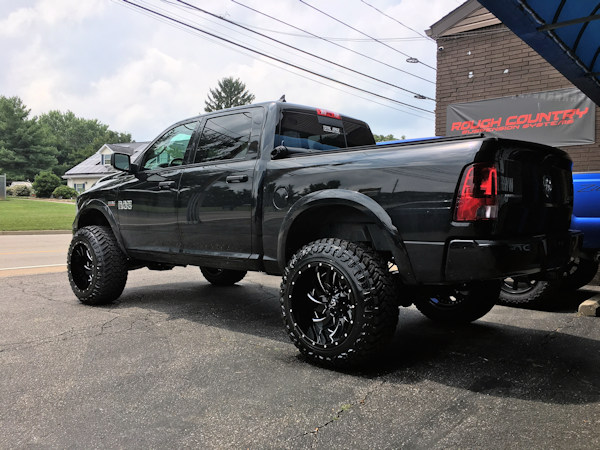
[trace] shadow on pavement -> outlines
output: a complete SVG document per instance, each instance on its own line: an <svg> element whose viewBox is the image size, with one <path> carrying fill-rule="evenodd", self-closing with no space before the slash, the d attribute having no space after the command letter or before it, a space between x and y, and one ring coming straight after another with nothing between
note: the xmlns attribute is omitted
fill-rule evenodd
<svg viewBox="0 0 600 450"><path fill-rule="evenodd" d="M483 320L461 327L440 326L425 318L414 308L401 308L399 324L393 342L366 368L344 374L374 379L400 386L429 380L439 384L488 395L557 404L586 404L600 401L600 346L597 340L576 335L598 328L594 319L575 317L576 307L589 292L580 291L556 307L555 311L572 313L570 315L499 307L501 316L493 315L512 324L501 323L486 316ZM289 342L280 319L278 289L252 282L247 282L229 287L216 287L201 281L128 288L118 302L105 308L125 311L132 307L168 314L168 320L184 319L205 325L283 342ZM520 316L535 315L536 329L514 325Z"/></svg>

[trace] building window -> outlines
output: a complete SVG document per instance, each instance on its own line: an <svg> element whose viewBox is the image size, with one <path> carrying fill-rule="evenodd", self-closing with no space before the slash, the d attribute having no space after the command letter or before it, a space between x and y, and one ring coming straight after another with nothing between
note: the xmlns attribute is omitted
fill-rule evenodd
<svg viewBox="0 0 600 450"><path fill-rule="evenodd" d="M80 183L82 184L74 183L74 189L79 193L81 193L85 191L85 189L86 183Z"/></svg>
<svg viewBox="0 0 600 450"><path fill-rule="evenodd" d="M105 165L110 165L111 161L111 155L109 154L102 154L101 156L102 160L102 164Z"/></svg>

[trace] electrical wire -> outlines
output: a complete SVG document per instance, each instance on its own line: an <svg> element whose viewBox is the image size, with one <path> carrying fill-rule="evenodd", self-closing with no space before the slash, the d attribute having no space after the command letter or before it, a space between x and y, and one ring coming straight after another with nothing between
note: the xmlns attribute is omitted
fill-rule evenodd
<svg viewBox="0 0 600 450"><path fill-rule="evenodd" d="M305 5L322 14L351 29L392 50L407 57L408 59L412 59L416 62L425 66L433 70L436 70L436 68L425 63L393 47L386 43L359 30L352 26L329 14L319 9L303 0L297 0Z"/></svg>
<svg viewBox="0 0 600 450"><path fill-rule="evenodd" d="M310 52L306 51L264 34L256 31L230 20L189 3L183 0L176 0L177 2L195 10L219 19L270 40L284 46L335 66L370 79L378 82L414 95L421 99L423 98L433 101L436 99L431 98L410 90L397 85L361 72L322 57Z"/></svg>
<svg viewBox="0 0 600 450"><path fill-rule="evenodd" d="M260 62L299 77L337 91L352 95L357 98L406 114L418 118L430 121L434 119L430 116L426 116L418 111L411 110L400 105L394 106L363 96L342 87L322 81L317 77L312 78L299 72L295 72L287 68L285 64L282 64L265 59L260 59ZM187 27L137 8L128 4L123 4L122 0L109 0L114 3L132 10L172 27L197 37L201 37L214 44L248 57L248 52L239 49L206 35L199 35L197 31Z"/></svg>
<svg viewBox="0 0 600 450"><path fill-rule="evenodd" d="M338 47L346 50L388 67L417 78L432 84L435 84L435 82L424 78L382 61L365 54L344 46L328 39L309 32L277 18L244 4L236 0L230 0L234 3L271 19L292 28L300 31L311 36L322 40Z"/></svg>
<svg viewBox="0 0 600 450"><path fill-rule="evenodd" d="M408 26L401 22L395 18L382 11L376 7L369 3L364 0L359 0L363 3L371 8L375 10L384 16L392 20L411 31L412 31L417 34L421 37L426 39L431 42L436 43L431 38Z"/></svg>
<svg viewBox="0 0 600 450"><path fill-rule="evenodd" d="M187 5L182 4L176 0L160 0L161 3L164 3L187 13L190 11L197 12L194 8L191 8ZM264 42L258 39L254 38L250 35L244 34L232 27L229 27L226 23L217 25L223 27L233 32L242 35L245 43L248 39L252 39L264 45ZM183 17L171 11L161 8L157 5L152 5L158 10L171 13L174 16L189 23L197 24L199 23L189 19L189 17ZM420 99L428 99L429 97L398 87L398 88L411 94L413 94L409 96ZM147 4L152 4L152 1L144 0L136 0L140 3ZM297 58L303 58L308 61L313 62L312 60L307 57L303 57L300 53ZM209 18L203 17L203 19L211 23L215 23ZM217 31L210 30L210 28L205 29L223 35ZM329 64L330 60L324 60L324 62ZM325 63L320 65L325 67ZM378 89L381 86L376 85ZM375 85L375 81L371 84ZM392 87L396 87L394 84Z"/></svg>
<svg viewBox="0 0 600 450"><path fill-rule="evenodd" d="M139 9L189 28L193 29L199 32L250 52L278 62L338 84L391 102L405 106L412 109L433 114L435 112L419 107L358 87L308 69L268 54L262 51L255 49L246 46L210 32L206 31L194 26L142 5L133 2L129 0L121 0L121 1Z"/></svg>

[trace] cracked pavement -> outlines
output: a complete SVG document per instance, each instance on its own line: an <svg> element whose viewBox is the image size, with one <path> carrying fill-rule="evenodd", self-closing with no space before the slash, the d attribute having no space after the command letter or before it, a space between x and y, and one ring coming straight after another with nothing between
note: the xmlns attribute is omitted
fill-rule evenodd
<svg viewBox="0 0 600 450"><path fill-rule="evenodd" d="M144 269L130 272L126 289L119 302L103 307L81 306L71 292L65 272L0 278L0 366L3 372L0 387L0 448L91 448L385 448L600 448L600 319L576 316L577 304L597 292L581 291L544 311L496 307L484 319L460 328L439 327L426 319L414 308L401 308L398 331L384 354L370 368L352 372L337 372L314 366L302 359L283 331L278 304L279 278L253 273L236 286L220 288L208 284L194 267L154 273Z"/></svg>

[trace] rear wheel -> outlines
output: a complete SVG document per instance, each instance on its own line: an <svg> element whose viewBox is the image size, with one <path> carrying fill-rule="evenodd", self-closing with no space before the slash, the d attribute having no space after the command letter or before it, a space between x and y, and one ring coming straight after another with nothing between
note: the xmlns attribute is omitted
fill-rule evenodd
<svg viewBox="0 0 600 450"><path fill-rule="evenodd" d="M586 285L592 281L598 272L599 263L591 259L577 257L567 268L561 281L561 287L564 289L569 289L576 290Z"/></svg>
<svg viewBox="0 0 600 450"><path fill-rule="evenodd" d="M440 287L428 292L417 296L414 303L420 312L430 319L438 322L459 324L464 323L469 323L482 317L492 309L498 298L501 283L494 281L489 282L475 283L459 287Z"/></svg>
<svg viewBox="0 0 600 450"><path fill-rule="evenodd" d="M88 226L80 229L74 235L69 248L67 261L69 282L73 291L82 303L93 305L97 305L109 303L115 300L121 295L127 280L127 259L119 247L109 227L97 226Z"/></svg>
<svg viewBox="0 0 600 450"><path fill-rule="evenodd" d="M284 273L280 295L283 320L291 340L305 356L314 362L336 366L347 366L362 363L370 357L392 337L398 318L398 307L395 301L394 283L386 262L373 250L343 240L330 238L318 240L305 246L292 257Z"/></svg>
<svg viewBox="0 0 600 450"><path fill-rule="evenodd" d="M527 276L504 279L502 283L498 303L507 306L539 306L552 297L556 292L557 288L556 283L531 278Z"/></svg>
<svg viewBox="0 0 600 450"><path fill-rule="evenodd" d="M204 267L200 267L201 272L207 281L214 285L223 286L227 286L232 285L242 280L245 276L247 272L243 271Z"/></svg>

